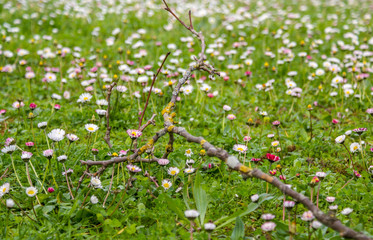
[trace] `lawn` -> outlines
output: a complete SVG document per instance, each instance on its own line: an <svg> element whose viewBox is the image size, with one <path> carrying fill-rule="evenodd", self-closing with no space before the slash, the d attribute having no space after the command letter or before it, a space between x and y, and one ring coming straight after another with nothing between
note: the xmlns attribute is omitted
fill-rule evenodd
<svg viewBox="0 0 373 240"><path fill-rule="evenodd" d="M113 0L82 1L44 0L11 1L0 0L0 78L2 85L0 92L0 239L270 239L371 239L373 235L373 184L373 37L372 2L368 0L334 1L287 1L283 0L253 1L244 0L232 1L206 0L191 1Z"/></svg>

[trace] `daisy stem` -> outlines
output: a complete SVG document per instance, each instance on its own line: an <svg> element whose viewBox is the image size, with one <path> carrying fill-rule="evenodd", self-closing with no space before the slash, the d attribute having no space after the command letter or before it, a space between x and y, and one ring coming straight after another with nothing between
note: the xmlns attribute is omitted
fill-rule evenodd
<svg viewBox="0 0 373 240"><path fill-rule="evenodd" d="M31 117L30 122L31 120L30 126L31 124L31 129L33 137L34 144L36 141L35 140L35 136L33 126L33 121ZM35 144L36 150L37 148L37 144Z"/></svg>
<svg viewBox="0 0 373 240"><path fill-rule="evenodd" d="M94 145L97 139L98 131L96 131L95 138L92 144L92 147Z"/></svg>
<svg viewBox="0 0 373 240"><path fill-rule="evenodd" d="M44 132L46 139L48 147L49 150L50 148L49 141L46 133L46 129L44 129Z"/></svg>
<svg viewBox="0 0 373 240"><path fill-rule="evenodd" d="M88 142L86 151L85 156L87 156L90 144L91 137L91 133L89 133Z"/></svg>
<svg viewBox="0 0 373 240"><path fill-rule="evenodd" d="M66 153L67 157L68 155L70 150L71 142L70 140L68 146Z"/></svg>
<svg viewBox="0 0 373 240"><path fill-rule="evenodd" d="M313 137L312 126L312 118L311 111L309 111L310 126L310 139L311 141Z"/></svg>
<svg viewBox="0 0 373 240"><path fill-rule="evenodd" d="M81 209L82 209L87 198L92 189L92 187L90 187L84 199L80 208Z"/></svg>
<svg viewBox="0 0 373 240"><path fill-rule="evenodd" d="M67 171L64 163L61 164L63 165L65 172L65 176L69 191L70 194L72 198L73 201L74 199L74 197L72 193L68 178L67 173Z"/></svg>
<svg viewBox="0 0 373 240"><path fill-rule="evenodd" d="M58 188L58 186L54 177L52 166L52 165L49 158L50 172L52 176L53 180L53 181L56 187Z"/></svg>
<svg viewBox="0 0 373 240"><path fill-rule="evenodd" d="M36 172L31 160L29 162L32 169L35 175L37 180L43 189L46 194L47 194L47 192L39 178L38 174L36 173L38 172Z"/></svg>
<svg viewBox="0 0 373 240"><path fill-rule="evenodd" d="M33 80L29 79L28 83L29 81L29 87L30 99L32 102L33 97L31 85L32 85L31 81Z"/></svg>
<svg viewBox="0 0 373 240"><path fill-rule="evenodd" d="M37 222L37 221L29 216L22 208L12 195L9 193L9 194L12 198L13 200L22 212L24 215L25 215L31 220L35 222Z"/></svg>
<svg viewBox="0 0 373 240"><path fill-rule="evenodd" d="M222 133L224 133L225 123L225 110L224 113L223 118L222 129Z"/></svg>
<svg viewBox="0 0 373 240"><path fill-rule="evenodd" d="M124 190L120 200L119 201L116 207L113 211L109 216L110 217L115 213L119 206L122 202L125 194L130 184L131 178L132 177L129 177L128 182Z"/></svg>
<svg viewBox="0 0 373 240"><path fill-rule="evenodd" d="M310 227L310 223L308 220L307 225L308 239L309 240L311 240L311 236Z"/></svg>
<svg viewBox="0 0 373 240"><path fill-rule="evenodd" d="M313 201L313 193L314 187L311 187L311 196L310 199L312 203Z"/></svg>
<svg viewBox="0 0 373 240"><path fill-rule="evenodd" d="M223 196L222 194L222 199L224 197L228 188L228 185L230 181L232 171L230 171L228 179L226 184L227 186L224 191Z"/></svg>
<svg viewBox="0 0 373 240"><path fill-rule="evenodd" d="M16 170L14 163L13 157L12 154L10 154L12 165L16 178L21 187L23 187L23 186L20 181L17 173Z"/></svg>
<svg viewBox="0 0 373 240"><path fill-rule="evenodd" d="M194 222L190 221L190 239L193 240L193 223Z"/></svg>
<svg viewBox="0 0 373 240"><path fill-rule="evenodd" d="M318 209L319 201L319 196L321 184L321 180L318 185L317 198L316 202L317 200L316 204L317 202L317 207Z"/></svg>
<svg viewBox="0 0 373 240"><path fill-rule="evenodd" d="M361 152L362 160L364 160L365 153L364 152L365 149L363 147L361 143L362 142L361 135L359 135L359 141L360 139L359 143L361 148L360 154Z"/></svg>
<svg viewBox="0 0 373 240"><path fill-rule="evenodd" d="M291 108L289 112L289 116L290 115L293 109L294 103L295 101L293 97Z"/></svg>
<svg viewBox="0 0 373 240"><path fill-rule="evenodd" d="M285 221L285 206L286 196L284 193L283 204L283 213L282 220Z"/></svg>
<svg viewBox="0 0 373 240"><path fill-rule="evenodd" d="M45 170L43 178L43 181L42 186L45 181L49 166L50 162L51 161L48 161L47 166Z"/></svg>
<svg viewBox="0 0 373 240"><path fill-rule="evenodd" d="M33 201L32 197L31 200L31 206L35 216L36 220L37 222L38 220L38 218L36 212L34 208Z"/></svg>
<svg viewBox="0 0 373 240"><path fill-rule="evenodd" d="M354 169L354 166L352 156L350 152L345 144L346 143L341 144L344 146L349 155L350 159L353 169Z"/></svg>
<svg viewBox="0 0 373 240"><path fill-rule="evenodd" d="M118 164L117 171L117 186L119 184L120 172L120 170L121 164Z"/></svg>
<svg viewBox="0 0 373 240"><path fill-rule="evenodd" d="M115 170L115 163L113 164L112 175L110 183L108 192L104 200L103 205L103 209L105 206L105 204L109 195L110 195L111 188L113 183L114 174Z"/></svg>
<svg viewBox="0 0 373 240"><path fill-rule="evenodd" d="M132 151L132 148L134 140L132 137L131 141L132 139L131 144L129 150L130 151Z"/></svg>
<svg viewBox="0 0 373 240"><path fill-rule="evenodd" d="M292 240L293 238L293 234L291 220L291 213L289 209L288 214L288 219L289 233L290 235L289 240Z"/></svg>
<svg viewBox="0 0 373 240"><path fill-rule="evenodd" d="M282 158L282 147L281 143L279 130L279 126L276 127L278 138L279 144L281 149L280 154L281 160Z"/></svg>
<svg viewBox="0 0 373 240"><path fill-rule="evenodd" d="M345 183L337 192L337 194L346 186L348 186L346 185L352 181L354 177L353 177Z"/></svg>
<svg viewBox="0 0 373 240"><path fill-rule="evenodd" d="M27 176L30 186L33 187L32 181L30 175L27 161L25 164ZM36 198L39 204L40 206L41 204L36 194Z"/></svg>

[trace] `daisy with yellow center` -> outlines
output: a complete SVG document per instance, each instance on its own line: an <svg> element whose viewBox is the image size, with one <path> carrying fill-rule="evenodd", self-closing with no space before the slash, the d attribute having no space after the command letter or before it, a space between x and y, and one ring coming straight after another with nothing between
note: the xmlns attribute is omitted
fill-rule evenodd
<svg viewBox="0 0 373 240"><path fill-rule="evenodd" d="M93 124L86 124L85 127L86 130L91 133L96 132L99 128L97 125Z"/></svg>
<svg viewBox="0 0 373 240"><path fill-rule="evenodd" d="M185 156L190 157L191 157L193 153L191 149L187 149L185 152Z"/></svg>
<svg viewBox="0 0 373 240"><path fill-rule="evenodd" d="M168 170L168 174L172 176L176 176L180 171L177 167L170 167Z"/></svg>
<svg viewBox="0 0 373 240"><path fill-rule="evenodd" d="M162 187L166 190L167 190L172 186L172 182L170 180L164 179L162 182Z"/></svg>
<svg viewBox="0 0 373 240"><path fill-rule="evenodd" d="M10 184L8 183L3 184L0 188L0 196L2 196L9 192L10 188Z"/></svg>
<svg viewBox="0 0 373 240"><path fill-rule="evenodd" d="M189 174L194 172L195 170L195 168L189 167L184 170L185 173L189 173Z"/></svg>
<svg viewBox="0 0 373 240"><path fill-rule="evenodd" d="M89 93L84 93L80 95L79 98L77 102L80 103L85 103L90 101L92 97L93 96Z"/></svg>
<svg viewBox="0 0 373 240"><path fill-rule="evenodd" d="M130 137L130 138L134 139L139 138L142 134L142 132L138 130L133 129L129 129L128 128L127 133Z"/></svg>
<svg viewBox="0 0 373 240"><path fill-rule="evenodd" d="M33 197L37 194L38 190L34 187L30 187L26 188L26 193L29 197Z"/></svg>
<svg viewBox="0 0 373 240"><path fill-rule="evenodd" d="M247 146L241 144L237 144L233 146L233 150L239 152L239 153L243 153L247 151Z"/></svg>
<svg viewBox="0 0 373 240"><path fill-rule="evenodd" d="M279 141L274 141L270 144L274 147L277 147L279 145Z"/></svg>

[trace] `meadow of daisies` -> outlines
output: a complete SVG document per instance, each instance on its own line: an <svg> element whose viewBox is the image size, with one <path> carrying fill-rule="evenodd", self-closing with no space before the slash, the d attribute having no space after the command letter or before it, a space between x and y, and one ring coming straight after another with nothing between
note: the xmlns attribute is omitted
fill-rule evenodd
<svg viewBox="0 0 373 240"><path fill-rule="evenodd" d="M370 239L373 235L372 185L373 173L373 35L372 2L368 0L331 1L309 0L294 1L276 0L260 1L176 0L164 2L152 0L52 0L0 0L0 80L0 239L268 239Z"/></svg>

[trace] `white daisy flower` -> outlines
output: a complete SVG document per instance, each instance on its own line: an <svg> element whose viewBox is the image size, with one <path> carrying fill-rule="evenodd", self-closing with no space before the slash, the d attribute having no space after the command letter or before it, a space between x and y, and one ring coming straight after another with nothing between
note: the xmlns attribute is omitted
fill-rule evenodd
<svg viewBox="0 0 373 240"><path fill-rule="evenodd" d="M90 199L90 202L93 204L97 204L98 202L98 198L94 195L92 195Z"/></svg>
<svg viewBox="0 0 373 240"><path fill-rule="evenodd" d="M340 135L342 136L338 136L335 140L336 144L337 143L343 144L345 140L346 136L344 135Z"/></svg>
<svg viewBox="0 0 373 240"><path fill-rule="evenodd" d="M172 176L178 175L177 174L181 171L176 167L170 167L168 170L168 174Z"/></svg>
<svg viewBox="0 0 373 240"><path fill-rule="evenodd" d="M78 100L76 101L79 103L85 103L90 101L92 97L93 96L89 93L84 93L80 95Z"/></svg>
<svg viewBox="0 0 373 240"><path fill-rule="evenodd" d="M361 151L361 145L359 143L355 142L351 144L350 146L350 150L353 154L354 153L358 151Z"/></svg>
<svg viewBox="0 0 373 240"><path fill-rule="evenodd" d="M30 187L26 188L26 194L30 197L34 197L38 192L38 190L34 187Z"/></svg>
<svg viewBox="0 0 373 240"><path fill-rule="evenodd" d="M62 129L53 129L49 134L48 132L48 137L52 140L56 142L58 142L64 139L65 131Z"/></svg>
<svg viewBox="0 0 373 240"><path fill-rule="evenodd" d="M86 124L85 127L86 130L91 133L96 132L99 128L97 125L93 124Z"/></svg>
<svg viewBox="0 0 373 240"><path fill-rule="evenodd" d="M13 152L17 150L17 149L16 145L10 145L5 147L1 150L1 151L6 154L9 153L7 154L12 154Z"/></svg>
<svg viewBox="0 0 373 240"><path fill-rule="evenodd" d="M168 190L172 185L171 181L170 181L166 179L165 178L162 182L162 187L166 190Z"/></svg>

